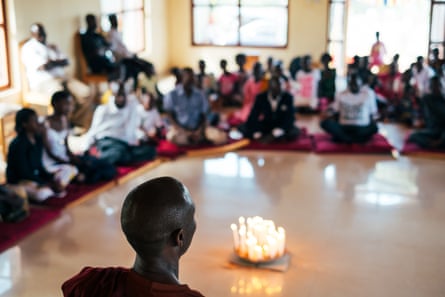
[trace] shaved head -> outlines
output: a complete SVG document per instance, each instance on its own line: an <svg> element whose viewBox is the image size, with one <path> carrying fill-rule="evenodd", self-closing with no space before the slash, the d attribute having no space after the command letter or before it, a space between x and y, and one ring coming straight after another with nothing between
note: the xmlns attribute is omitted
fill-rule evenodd
<svg viewBox="0 0 445 297"><path fill-rule="evenodd" d="M182 255L190 245L196 226L194 219L194 205L189 192L185 186L177 180L171 177L160 177L148 181L138 186L129 193L124 202L121 214L121 221L122 229L128 240L139 256L143 257L150 256L155 256L160 253L165 246L169 245L174 245L174 237L179 234L183 240L180 246L180 254Z"/></svg>

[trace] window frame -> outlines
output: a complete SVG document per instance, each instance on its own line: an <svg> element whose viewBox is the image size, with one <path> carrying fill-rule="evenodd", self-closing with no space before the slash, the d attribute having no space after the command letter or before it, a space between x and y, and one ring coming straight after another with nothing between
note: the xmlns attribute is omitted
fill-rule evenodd
<svg viewBox="0 0 445 297"><path fill-rule="evenodd" d="M242 18L241 13L241 9L244 5L241 5L241 0L238 0L238 12L239 10L238 19L238 31L237 29L238 37L238 43L230 45L221 45L209 43L196 43L194 39L194 8L197 6L194 4L194 0L190 0L190 4L191 10L190 9L191 19L191 45L198 47L216 47L227 48L231 47L240 48L254 48L287 49L289 45L289 41L290 7L290 0L287 0L287 6L285 6L287 10L287 19L288 19L286 31L286 41L285 45L281 46L259 45L242 45L240 36L241 18ZM276 7L273 5L267 5L269 6ZM257 6L260 7L267 7L265 6Z"/></svg>
<svg viewBox="0 0 445 297"><path fill-rule="evenodd" d="M1 27L4 31L4 40L0 42L4 42L6 66L6 73L7 83L4 85L0 85L0 91L8 89L11 87L11 76L10 61L9 48L8 29L6 15L6 5L5 0L1 0L0 2L1 6L0 8L0 12L2 15L3 23L0 23L0 29Z"/></svg>
<svg viewBox="0 0 445 297"><path fill-rule="evenodd" d="M141 35L140 37L142 40L143 47L142 48L135 51L135 53L140 53L145 52L147 46L146 45L146 32L145 23L146 19L145 2L144 0L142 2L142 6L139 8L127 9L123 9L123 4L126 0L113 0L115 1L119 1L121 4L121 9L118 11L116 11L104 13L102 7L101 8L101 20L102 22L102 18L108 18L108 15L112 14L116 14L118 18L118 20L122 20L122 16L126 13L130 12L134 12L141 11L142 13L142 19L143 23Z"/></svg>

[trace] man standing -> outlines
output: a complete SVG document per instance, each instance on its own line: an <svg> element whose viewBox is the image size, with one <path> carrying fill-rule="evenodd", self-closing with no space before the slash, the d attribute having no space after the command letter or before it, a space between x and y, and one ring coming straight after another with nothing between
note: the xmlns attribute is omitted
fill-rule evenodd
<svg viewBox="0 0 445 297"><path fill-rule="evenodd" d="M80 297L93 296L97 297L114 296L130 296L137 297L148 296L165 297L174 296L203 297L199 292L191 289L186 285L180 284L178 277L179 259L189 249L196 227L196 223L194 218L195 208L188 189L179 181L171 177L160 177L148 181L133 189L127 196L122 207L121 218L122 229L129 243L136 253L136 258L132 269L118 267L98 268L86 267L78 274L64 283L61 287L65 297Z"/></svg>
<svg viewBox="0 0 445 297"><path fill-rule="evenodd" d="M58 50L57 46L47 44L46 39L46 32L42 24L36 23L30 27L31 37L22 47L22 60L25 67L30 90L40 92L47 94L48 102L48 106L50 103L50 99L53 93L66 89L72 94L75 100L74 109L70 117L71 124L87 128L90 124L93 111L92 95L89 87L77 80L68 76L64 68L69 64L67 57Z"/></svg>

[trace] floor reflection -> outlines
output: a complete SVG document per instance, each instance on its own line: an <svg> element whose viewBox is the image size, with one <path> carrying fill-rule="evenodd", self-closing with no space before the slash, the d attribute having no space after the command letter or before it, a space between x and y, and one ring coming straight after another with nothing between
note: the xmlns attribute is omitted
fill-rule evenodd
<svg viewBox="0 0 445 297"><path fill-rule="evenodd" d="M419 192L417 184L417 177L418 173L417 168L407 161L386 161L382 162L377 162L374 169L370 174L365 184L357 184L354 189L356 201L368 203L383 206L392 206L411 203L415 202Z"/></svg>
<svg viewBox="0 0 445 297"><path fill-rule="evenodd" d="M232 284L230 291L231 295L254 295L252 294L260 295L264 294L269 296L281 294L282 293L283 281L281 274L270 274L267 278L258 276L245 277L241 277Z"/></svg>
<svg viewBox="0 0 445 297"><path fill-rule="evenodd" d="M216 175L224 177L233 177L248 178L250 179L254 177L254 171L249 160L245 157L240 157L234 153L228 153L222 158L204 160L204 170L205 174L212 175Z"/></svg>
<svg viewBox="0 0 445 297"><path fill-rule="evenodd" d="M21 252L20 248L16 246L0 254L0 296L10 290L19 280L22 274L21 256Z"/></svg>

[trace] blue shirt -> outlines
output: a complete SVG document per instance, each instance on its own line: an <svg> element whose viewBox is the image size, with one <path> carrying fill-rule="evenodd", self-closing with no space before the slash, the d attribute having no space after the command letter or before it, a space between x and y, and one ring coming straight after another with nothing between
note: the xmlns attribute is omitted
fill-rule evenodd
<svg viewBox="0 0 445 297"><path fill-rule="evenodd" d="M186 129L194 129L198 128L199 123L201 119L201 115L207 113L209 109L209 105L207 100L202 93L202 92L195 88L193 88L190 96L188 98L182 85L178 85L174 90L167 94L164 98L163 107L165 111L173 114L175 118L179 125Z"/></svg>

